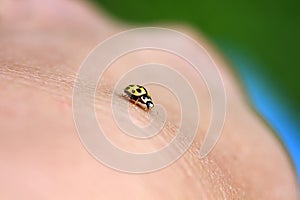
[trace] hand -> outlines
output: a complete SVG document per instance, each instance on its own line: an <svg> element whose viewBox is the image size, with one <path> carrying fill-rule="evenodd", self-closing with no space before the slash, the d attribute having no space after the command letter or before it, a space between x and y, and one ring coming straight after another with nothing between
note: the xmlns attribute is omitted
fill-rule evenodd
<svg viewBox="0 0 300 200"><path fill-rule="evenodd" d="M0 178L0 199L7 199L210 199L297 199L297 190L296 175L288 156L281 143L273 132L249 105L227 62L197 33L186 27L174 27L205 44L207 49L218 64L224 81L227 95L227 116L222 136L213 150L205 159L199 159L196 150L200 147L201 137L196 138L194 145L185 155L169 167L154 173L135 175L118 172L99 163L87 152L81 143L75 129L72 112L72 90L76 74L82 61L97 44L113 34L129 28L129 26L114 21L101 12L97 12L85 3L74 1L8 1L0 2L1 13L0 32L0 86L1 90L0 107ZM150 51L135 54L139 59L130 55L115 63L111 70L105 74L106 90L100 87L97 94L104 104L97 105L99 120L103 120L111 128L109 137L122 147L141 151L145 146L133 141L128 141L114 125L112 120L105 115L110 113L109 100L114 80L117 80L122 72L116 68L122 65L124 70L135 64L153 59L173 65L187 74L192 82L198 80L185 66L183 62L160 52ZM132 114L137 122L143 123L144 111L140 109L132 109ZM167 141L174 135L174 129L167 129L161 137ZM167 112L177 116L179 111L175 106L166 104ZM204 87L199 90L202 101L210 101ZM155 101L165 101L167 92L155 96ZM157 139L146 146L154 149L161 145ZM208 117L204 117L204 128L208 126ZM205 109L203 116L209 116L209 109ZM170 123L175 124L177 119L171 117Z"/></svg>

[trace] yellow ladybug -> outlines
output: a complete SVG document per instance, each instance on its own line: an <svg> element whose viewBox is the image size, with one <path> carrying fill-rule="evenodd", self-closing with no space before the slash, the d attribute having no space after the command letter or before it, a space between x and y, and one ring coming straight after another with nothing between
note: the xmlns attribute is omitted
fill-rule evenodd
<svg viewBox="0 0 300 200"><path fill-rule="evenodd" d="M124 93L131 99L137 102L138 101L144 104L146 104L147 108L150 109L154 107L154 105L153 103L150 95L145 88L145 87L138 85L129 85L124 89Z"/></svg>

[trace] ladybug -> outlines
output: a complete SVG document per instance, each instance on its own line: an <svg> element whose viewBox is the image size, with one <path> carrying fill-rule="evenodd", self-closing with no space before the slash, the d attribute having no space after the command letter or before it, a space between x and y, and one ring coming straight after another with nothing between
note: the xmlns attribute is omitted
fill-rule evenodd
<svg viewBox="0 0 300 200"><path fill-rule="evenodd" d="M151 98L150 94L148 92L145 87L138 85L129 85L124 89L124 93L132 100L136 102L142 102L140 103L146 104L148 110L152 109L154 106L154 105Z"/></svg>

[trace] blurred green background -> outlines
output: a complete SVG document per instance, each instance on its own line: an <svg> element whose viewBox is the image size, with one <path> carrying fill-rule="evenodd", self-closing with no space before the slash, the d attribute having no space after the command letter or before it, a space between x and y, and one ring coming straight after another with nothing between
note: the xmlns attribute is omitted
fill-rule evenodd
<svg viewBox="0 0 300 200"><path fill-rule="evenodd" d="M91 0L94 4L99 6L111 15L121 21L139 26L150 26L157 23L187 24L202 32L225 56L231 63L247 93L249 98L254 106L279 135L290 154L298 174L298 179L300 184L300 81L299 75L300 71L300 0L270 1L261 1L257 0L245 1L233 0L229 1L203 0L188 0L184 1L174 0Z"/></svg>
<svg viewBox="0 0 300 200"><path fill-rule="evenodd" d="M193 0L180 1L178 0L113 0L92 0L94 4L98 5L103 8L110 14L121 20L143 26L151 25L152 23L171 22L188 24L204 33L232 62L237 71L244 66L235 62L235 56L243 57L255 64L247 66L255 74L259 75L264 79L263 83L265 90L271 90L283 104L287 104L286 108L300 121L300 56L300 0L272 1L261 1L257 0L245 1L234 0L228 1L204 0L205 1Z"/></svg>

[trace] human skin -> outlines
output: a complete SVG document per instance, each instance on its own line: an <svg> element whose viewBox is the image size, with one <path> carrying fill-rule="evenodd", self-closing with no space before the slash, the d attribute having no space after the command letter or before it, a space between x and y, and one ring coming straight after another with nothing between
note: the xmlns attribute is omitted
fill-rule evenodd
<svg viewBox="0 0 300 200"><path fill-rule="evenodd" d="M200 148L202 131L208 126L207 117L191 149L172 165L156 172L138 175L119 172L101 164L89 154L80 141L73 121L72 104L72 93L75 77L81 63L95 46L108 37L130 27L112 20L101 12L97 12L84 3L73 1L8 1L0 2L0 89L0 199L169 199L297 199L298 195L297 184L295 172L287 153L274 133L251 107L228 64L203 37L189 28L174 26L173 27L191 36L204 45L219 67L227 96L227 113L222 135L217 144L206 158L199 159L196 150ZM118 79L123 69L129 69L128 66L153 59L173 65L188 76L193 73L175 57L170 61L169 56L160 52L149 51L145 53L137 53L138 59L131 55L114 64L105 76L106 86L98 90L99 101L97 105L99 121L104 120L110 129L108 137L115 139L120 146L134 150L140 150L143 146L132 140L129 145L106 113L110 113L109 102L114 80ZM143 123L145 111L133 105L130 110L136 121ZM156 102L164 102L168 93L161 93L157 96L153 90L152 96ZM179 111L174 105L166 104L166 110L174 116L179 116ZM209 102L208 95L204 92L204 88L200 87L198 96L204 102ZM167 140L174 134L173 129L166 129L160 138ZM159 146L158 141L154 140L145 146L153 148ZM192 84L197 82L197 77L190 75L190 80ZM200 115L209 116L209 109L204 109ZM168 122L175 124L177 119L171 117ZM120 70L121 63L124 67Z"/></svg>

